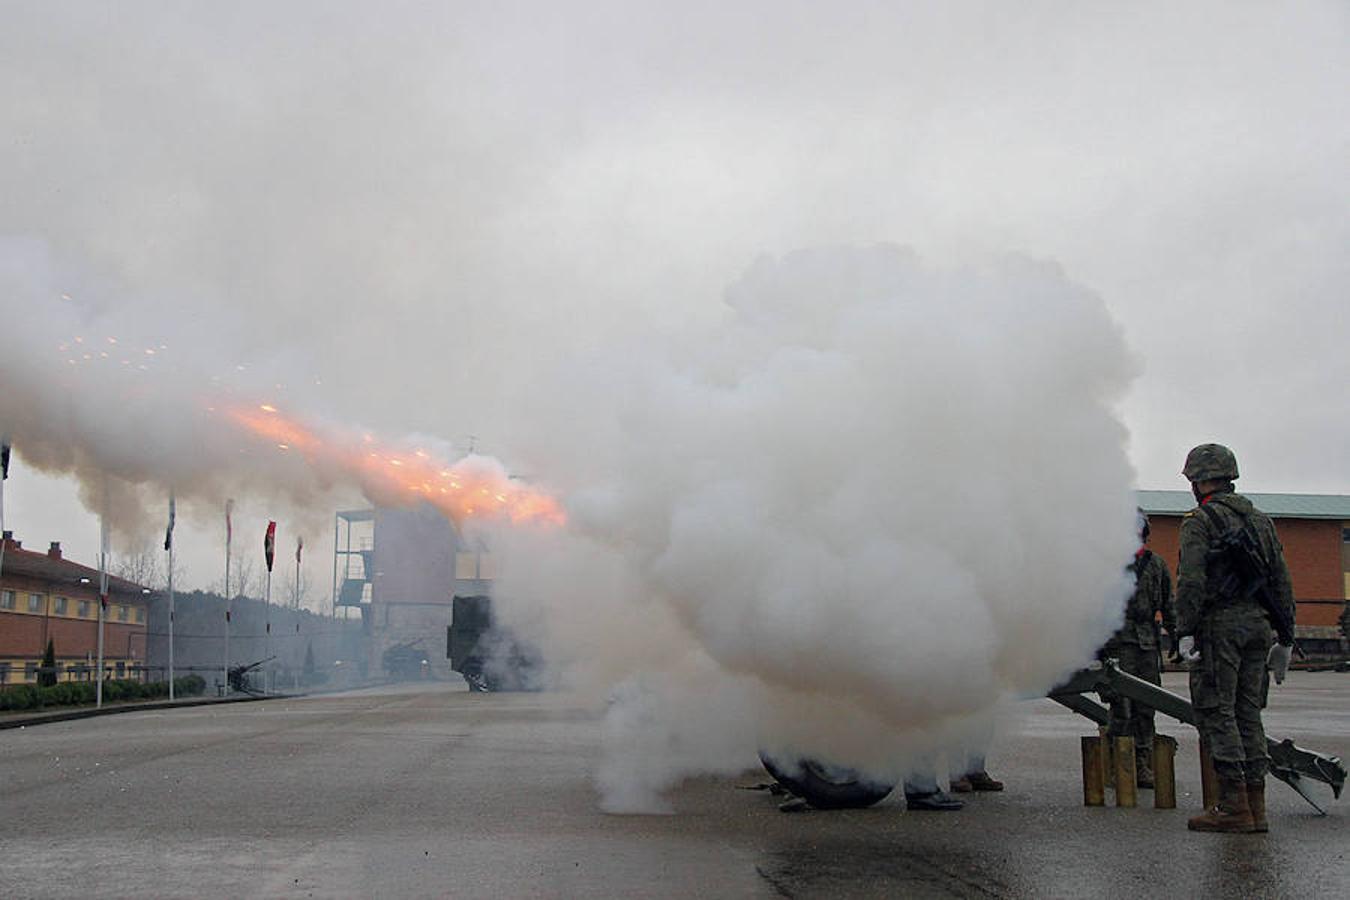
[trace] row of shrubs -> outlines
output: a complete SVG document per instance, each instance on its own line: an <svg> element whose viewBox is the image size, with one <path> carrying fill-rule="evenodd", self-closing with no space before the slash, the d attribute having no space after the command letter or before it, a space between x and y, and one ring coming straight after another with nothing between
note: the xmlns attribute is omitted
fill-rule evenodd
<svg viewBox="0 0 1350 900"><path fill-rule="evenodd" d="M40 710L48 707L73 706L96 703L96 685L93 681L65 682L45 687L28 684L17 685L0 689L0 710ZM103 686L103 700L109 702L167 698L168 694L168 682L142 682L127 680L105 680ZM194 674L174 679L175 697L200 695L205 691L206 681L199 675Z"/></svg>

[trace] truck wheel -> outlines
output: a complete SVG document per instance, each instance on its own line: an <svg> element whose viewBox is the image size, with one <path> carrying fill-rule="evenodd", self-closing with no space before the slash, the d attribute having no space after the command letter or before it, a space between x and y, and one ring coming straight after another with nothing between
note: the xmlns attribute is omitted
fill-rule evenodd
<svg viewBox="0 0 1350 900"><path fill-rule="evenodd" d="M794 794L804 799L812 806L819 809L869 808L883 799L894 789L894 783L879 782L865 777L855 770L805 758L798 760L796 766L788 765L760 750L761 762L772 777Z"/></svg>
<svg viewBox="0 0 1350 900"><path fill-rule="evenodd" d="M470 692L489 692L493 689L482 674L477 672L466 672L461 673L468 687Z"/></svg>

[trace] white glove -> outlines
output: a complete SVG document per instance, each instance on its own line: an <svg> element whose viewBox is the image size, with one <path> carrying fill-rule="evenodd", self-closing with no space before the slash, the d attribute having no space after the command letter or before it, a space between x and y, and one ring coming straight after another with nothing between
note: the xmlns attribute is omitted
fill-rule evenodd
<svg viewBox="0 0 1350 900"><path fill-rule="evenodd" d="M1268 656L1267 663L1271 671L1274 681L1278 684L1282 684L1286 677L1292 654L1292 647L1277 643L1272 646Z"/></svg>
<svg viewBox="0 0 1350 900"><path fill-rule="evenodd" d="M1180 638L1178 645L1178 653L1184 662L1192 662L1196 661L1200 658L1200 654L1195 650L1195 640L1194 636L1189 635Z"/></svg>

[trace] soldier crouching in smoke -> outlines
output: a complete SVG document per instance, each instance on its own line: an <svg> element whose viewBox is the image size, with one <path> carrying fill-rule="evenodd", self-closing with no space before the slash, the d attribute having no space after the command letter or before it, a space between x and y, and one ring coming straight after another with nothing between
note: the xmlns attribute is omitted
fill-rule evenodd
<svg viewBox="0 0 1350 900"><path fill-rule="evenodd" d="M1161 685L1161 644L1158 618L1174 641L1177 634L1171 575L1164 561L1148 547L1150 528L1148 519L1140 509L1140 546L1128 568L1135 578L1135 590L1125 609L1124 624L1099 652L1100 659L1114 658L1121 670L1156 685ZM1134 739L1137 787L1153 789L1152 748L1155 731L1154 709L1113 694L1109 699L1111 716L1107 734L1112 737L1129 736Z"/></svg>
<svg viewBox="0 0 1350 900"><path fill-rule="evenodd" d="M1290 661L1295 610L1288 571L1273 522L1233 489L1238 470L1234 453L1220 444L1203 444L1189 451L1183 471L1199 504L1182 519L1177 600L1179 651L1191 665L1190 689L1201 738L1208 745L1220 786L1217 804L1187 822L1190 830L1239 833L1268 831L1264 787L1270 764L1261 717L1270 677L1282 684ZM1278 634L1278 643L1272 642L1272 625Z"/></svg>

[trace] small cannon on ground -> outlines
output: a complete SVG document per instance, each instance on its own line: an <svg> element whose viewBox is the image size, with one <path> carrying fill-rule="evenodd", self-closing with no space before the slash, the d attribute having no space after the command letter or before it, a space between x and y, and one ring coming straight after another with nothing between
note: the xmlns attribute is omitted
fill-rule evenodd
<svg viewBox="0 0 1350 900"><path fill-rule="evenodd" d="M1111 716L1107 707L1085 695L1090 693L1119 695L1191 726L1197 725L1194 709L1189 701L1158 686L1120 670L1114 660L1109 659L1078 672L1048 694L1049 698L1100 725L1108 724ZM1278 741L1267 737L1267 751L1271 760L1270 775L1286 783L1322 814L1326 813L1309 794L1306 780L1324 783L1331 787L1334 798L1339 799L1348 774L1340 758L1300 748L1289 739Z"/></svg>
<svg viewBox="0 0 1350 900"><path fill-rule="evenodd" d="M251 694L261 694L265 692L255 688L251 685L249 676L252 672L277 657L271 656L264 659L248 664L230 667L228 671L228 679L230 687L233 691Z"/></svg>

